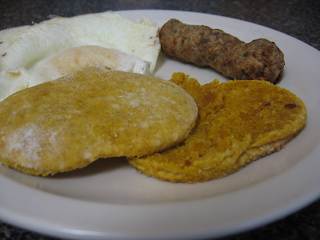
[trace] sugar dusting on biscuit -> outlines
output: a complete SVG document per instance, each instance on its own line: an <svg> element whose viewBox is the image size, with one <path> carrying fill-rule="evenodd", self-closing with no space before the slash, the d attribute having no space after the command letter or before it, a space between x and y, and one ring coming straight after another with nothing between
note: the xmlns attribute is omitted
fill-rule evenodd
<svg viewBox="0 0 320 240"><path fill-rule="evenodd" d="M24 127L18 128L13 132L10 135L4 136L0 139L5 143L5 148L6 152L2 152L1 155L6 156L13 154L23 154L26 159L26 161L23 167L30 168L34 167L33 162L37 162L37 161L41 160L40 152L44 150L48 146L44 146L41 142L41 138L47 138L51 148L54 148L56 144L56 137L58 133L57 131L50 132L52 131L43 132L36 124L32 124Z"/></svg>
<svg viewBox="0 0 320 240"><path fill-rule="evenodd" d="M31 127L27 127L27 129L21 128L19 128L14 132L10 135L5 137L2 137L2 139L5 143L7 153L14 152L18 152L23 151L27 159L37 160L40 158L38 153L41 149L40 145L38 141L37 126L33 125Z"/></svg>

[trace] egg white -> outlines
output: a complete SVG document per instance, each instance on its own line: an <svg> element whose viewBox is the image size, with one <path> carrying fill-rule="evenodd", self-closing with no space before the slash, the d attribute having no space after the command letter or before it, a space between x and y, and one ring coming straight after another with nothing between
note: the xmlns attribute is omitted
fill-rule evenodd
<svg viewBox="0 0 320 240"><path fill-rule="evenodd" d="M160 50L160 44L158 34L158 27L146 17L140 19L135 23L111 11L106 12L82 15L69 18L60 17L56 17L31 26L24 26L7 29L0 31L0 100L1 100L16 91L24 88L29 85L30 76L35 72L38 67L52 57L71 48L88 45L92 45L115 49L127 54L135 56L148 63L150 75L154 71Z"/></svg>

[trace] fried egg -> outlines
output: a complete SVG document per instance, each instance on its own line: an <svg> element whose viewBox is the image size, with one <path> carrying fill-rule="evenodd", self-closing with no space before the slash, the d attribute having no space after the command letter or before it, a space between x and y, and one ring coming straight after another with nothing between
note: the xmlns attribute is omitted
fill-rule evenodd
<svg viewBox="0 0 320 240"><path fill-rule="evenodd" d="M39 76L43 76L43 82L56 77L44 75L53 71L46 71L48 65L52 64L51 58L69 49L88 45L92 45L110 49L105 51L116 55L108 59L122 59L123 54L134 56L146 63L146 66L140 66L147 72L153 74L160 50L160 44L158 34L158 27L148 17L144 17L134 22L130 21L111 11L101 13L87 14L69 18L61 17L56 17L31 26L24 26L7 29L0 31L0 100L17 91L27 87L32 78L32 84L39 83ZM94 63L91 56L86 62ZM133 69L140 65L135 63ZM119 65L124 62L118 61ZM75 59L75 57L70 57L70 59ZM115 52L114 49L121 52ZM82 59L87 57L78 57ZM99 60L99 62L107 60Z"/></svg>
<svg viewBox="0 0 320 240"><path fill-rule="evenodd" d="M109 68L112 70L117 70L136 73L144 74L148 75L150 64L133 55L126 54L118 50L91 45L86 45L79 47L71 48L57 55L46 61L34 70L29 79L29 87L37 85L41 83L53 80L59 78L77 70L91 66L104 66Z"/></svg>

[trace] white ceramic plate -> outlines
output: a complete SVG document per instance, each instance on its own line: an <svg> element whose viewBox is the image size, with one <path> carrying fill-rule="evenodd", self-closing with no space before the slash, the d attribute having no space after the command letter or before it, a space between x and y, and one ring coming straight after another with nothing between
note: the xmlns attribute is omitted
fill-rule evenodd
<svg viewBox="0 0 320 240"><path fill-rule="evenodd" d="M189 12L150 10L138 11L119 11L121 15L132 20L147 16L158 23L159 27L172 17L187 23L208 25L213 28L219 28L247 42L257 38L266 38L275 42L284 53L286 63L284 75L279 85L295 93L305 102L308 112L308 121L305 130L281 151L260 159L238 172L222 179L200 184L174 184L157 180L138 173L122 159L107 159L98 161L83 169L46 178L30 176L0 165L0 219L14 225L34 231L59 237L81 239L128 239L205 238L222 236L253 228L285 216L305 206L318 198L320 194L320 146L320 117L319 113L320 95L320 70L318 65L320 61L320 52L306 44L287 35L265 27L242 21L213 15ZM226 81L223 76L208 68L199 68L192 65L176 62L161 55L155 75L168 80L174 71L182 71L204 83L211 81L215 78Z"/></svg>

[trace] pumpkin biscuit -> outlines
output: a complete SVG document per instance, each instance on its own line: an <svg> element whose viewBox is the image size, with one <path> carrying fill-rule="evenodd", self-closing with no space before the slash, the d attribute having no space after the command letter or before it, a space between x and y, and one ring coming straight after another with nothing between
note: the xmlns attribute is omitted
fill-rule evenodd
<svg viewBox="0 0 320 240"><path fill-rule="evenodd" d="M193 98L180 87L175 84L165 80L139 74L108 70L103 67L90 67L72 73L56 80L48 82L17 92L0 102L0 162L9 167L15 168L29 174L42 175L48 175L84 167L99 158L104 158L126 156L142 156L166 149L183 141L194 126L198 115L198 110Z"/></svg>
<svg viewBox="0 0 320 240"><path fill-rule="evenodd" d="M191 183L202 182L223 177L239 170L254 160L265 155L281 149L301 131L306 123L307 115L304 103L296 96L287 90L265 81L251 80L232 81L221 83L217 80L202 86L194 78L190 78L182 73L174 73L171 80L186 90L196 101L199 111L199 116L196 125L186 140L182 143L160 153L156 153L149 156L128 158L129 163L141 172L159 179L174 182L186 182Z"/></svg>

